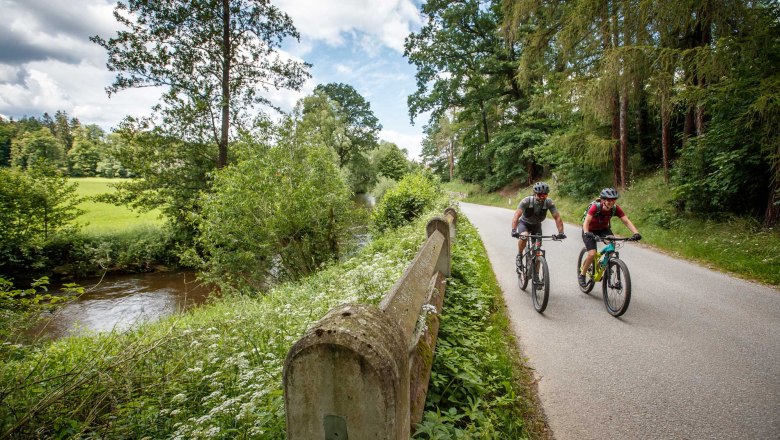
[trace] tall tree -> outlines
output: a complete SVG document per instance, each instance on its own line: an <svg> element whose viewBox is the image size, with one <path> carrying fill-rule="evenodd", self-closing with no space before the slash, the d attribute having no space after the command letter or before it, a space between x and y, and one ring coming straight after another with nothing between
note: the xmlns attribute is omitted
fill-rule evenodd
<svg viewBox="0 0 780 440"><path fill-rule="evenodd" d="M11 148L11 162L12 166L28 169L39 163L45 162L56 167L62 165L64 157L64 148L60 141L56 138L48 128L44 127L34 131L29 131L23 133L12 141Z"/></svg>
<svg viewBox="0 0 780 440"><path fill-rule="evenodd" d="M162 115L162 125L168 133L184 141L217 146L216 165L219 169L227 164L231 127L240 127L252 108L257 104L274 105L261 94L271 88L288 88L298 90L308 75L308 64L292 60L283 60L276 51L286 37L299 37L289 16L265 0L178 0L159 2L129 0L118 4L114 12L115 19L126 28L107 40L97 35L90 39L108 51L108 69L118 73L115 81L107 90L109 95L128 88L156 86L164 87L161 104L154 108Z"/></svg>
<svg viewBox="0 0 780 440"><path fill-rule="evenodd" d="M351 85L339 83L330 83L323 85L318 85L313 92L321 92L338 105L338 110L341 114L341 118L346 125L346 135L350 140L349 144L344 144L345 148L337 149L340 166L343 167L357 155L361 153L365 153L377 147L378 143L378 133L383 128L371 109L370 103L354 89Z"/></svg>

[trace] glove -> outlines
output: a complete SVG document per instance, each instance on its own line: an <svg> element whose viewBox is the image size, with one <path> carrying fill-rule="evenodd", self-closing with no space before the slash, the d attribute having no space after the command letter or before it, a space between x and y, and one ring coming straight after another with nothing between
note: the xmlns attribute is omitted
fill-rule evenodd
<svg viewBox="0 0 780 440"><path fill-rule="evenodd" d="M641 234L637 233L636 233L630 238L634 241L638 241L642 239Z"/></svg>
<svg viewBox="0 0 780 440"><path fill-rule="evenodd" d="M584 235L585 238L591 239L595 239L595 235L591 232L585 232Z"/></svg>
<svg viewBox="0 0 780 440"><path fill-rule="evenodd" d="M511 236L514 238L519 238L520 236L519 232L517 230L513 229L512 228Z"/></svg>
<svg viewBox="0 0 780 440"><path fill-rule="evenodd" d="M566 238L566 234L564 233L559 233L558 235L557 233L556 239L561 240Z"/></svg>

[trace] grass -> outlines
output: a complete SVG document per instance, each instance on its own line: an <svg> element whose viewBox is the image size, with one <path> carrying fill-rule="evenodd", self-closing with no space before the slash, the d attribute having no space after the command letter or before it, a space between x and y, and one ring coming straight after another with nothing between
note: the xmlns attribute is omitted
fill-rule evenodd
<svg viewBox="0 0 780 440"><path fill-rule="evenodd" d="M619 204L642 234L642 242L675 256L693 261L711 268L727 272L742 278L778 286L780 282L780 229L763 229L756 220L742 217L730 217L719 220L676 215L672 203L672 196L659 174L637 180L631 187L621 193ZM512 206L507 206L507 198L495 193L485 193L477 186L459 183L445 185L446 190L460 194L467 193L462 201L515 209L519 197L515 195ZM577 199L561 196L553 183L550 196L555 202L565 222L579 225L583 210L592 199ZM629 231L618 221L612 221L613 230L618 234L629 235ZM531 187L521 187L518 192L520 197L532 193Z"/></svg>
<svg viewBox="0 0 780 440"><path fill-rule="evenodd" d="M0 371L0 438L202 438L225 439L241 438L280 439L286 435L281 371L287 351L303 332L335 305L351 302L376 304L409 264L425 237L425 222L441 210L428 213L413 224L377 237L350 260L327 268L299 282L283 285L257 297L223 297L192 311L122 333L107 333L67 338L38 346L5 346ZM528 386L532 381L529 369L520 364L499 289L477 232L465 219L459 223L458 239L453 248L453 277L447 291L424 422L415 438L543 438L544 422Z"/></svg>
<svg viewBox="0 0 780 440"><path fill-rule="evenodd" d="M163 223L158 210L142 213L135 212L125 207L91 200L92 197L102 194L110 193L115 190L108 185L122 181L118 179L112 179L92 177L86 178L74 178L69 180L78 184L78 196L88 198L78 206L86 212L75 221L86 226L82 229L86 235L106 235L123 234L138 228L144 229L160 227Z"/></svg>

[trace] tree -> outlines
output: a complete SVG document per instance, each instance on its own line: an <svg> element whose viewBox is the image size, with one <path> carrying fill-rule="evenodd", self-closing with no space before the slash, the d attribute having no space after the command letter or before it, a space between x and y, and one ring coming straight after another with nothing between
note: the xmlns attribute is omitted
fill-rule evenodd
<svg viewBox="0 0 780 440"><path fill-rule="evenodd" d="M373 164L379 176L383 176L396 181L400 181L402 177L409 172L409 162L406 151L399 148L396 144L385 141L381 141L379 148L371 155Z"/></svg>
<svg viewBox="0 0 780 440"><path fill-rule="evenodd" d="M274 105L260 93L273 88L288 88L298 90L307 76L308 64L292 60L282 60L276 51L285 37L299 38L290 17L268 2L260 0L204 0L156 2L130 0L117 4L113 15L127 30L119 31L116 37L107 40L97 35L90 39L108 51L108 69L119 73L115 81L107 90L109 95L128 88L156 86L165 87L161 104L155 107L162 117L161 125L168 134L188 143L217 145L216 168L222 168L228 163L228 146L232 128L240 128L256 104Z"/></svg>
<svg viewBox="0 0 780 440"><path fill-rule="evenodd" d="M26 172L13 168L0 168L0 273L7 274L26 269L35 264L41 264L35 254L54 234L73 227L72 223L82 212L77 206L80 200L76 195L76 183L70 183L50 165L38 163Z"/></svg>
<svg viewBox="0 0 780 440"><path fill-rule="evenodd" d="M337 151L340 166L343 167L351 161L360 153L365 153L377 147L378 143L377 133L383 129L370 107L369 103L350 85L338 83L330 83L325 85L319 85L315 88L314 93L321 92L338 104L338 110L346 127L346 135L351 142L343 144Z"/></svg>
<svg viewBox="0 0 780 440"><path fill-rule="evenodd" d="M205 252L204 278L221 286L223 290L254 294L265 289L276 281L294 279L312 272L328 261L338 258L342 241L347 237L353 203L349 189L343 180L331 149L324 145L299 145L289 118L280 131L278 145L259 145L250 139L239 151L239 160L216 173L212 192L204 199L198 244Z"/></svg>
<svg viewBox="0 0 780 440"><path fill-rule="evenodd" d="M449 182L453 179L455 162L456 157L459 153L459 141L449 116L445 114L440 118L432 123L427 125L424 130L426 136L423 140L421 157L425 165L432 168L436 174L448 177Z"/></svg>
<svg viewBox="0 0 780 440"><path fill-rule="evenodd" d="M54 166L61 166L64 158L64 149L62 144L53 135L49 128L44 127L34 131L29 131L23 133L12 141L11 148L11 165L25 169L30 168L40 162L46 162Z"/></svg>
<svg viewBox="0 0 780 440"><path fill-rule="evenodd" d="M7 120L0 115L0 167L6 167L10 165L11 142L16 135L17 129L16 124L12 121Z"/></svg>

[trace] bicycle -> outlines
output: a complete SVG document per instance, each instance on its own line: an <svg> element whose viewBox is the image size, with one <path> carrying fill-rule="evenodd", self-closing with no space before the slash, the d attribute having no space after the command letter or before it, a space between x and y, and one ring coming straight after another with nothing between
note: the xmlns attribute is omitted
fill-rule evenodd
<svg viewBox="0 0 780 440"><path fill-rule="evenodd" d="M579 286L582 292L588 294L593 288L596 282L602 281L603 296L604 302L608 312L615 317L619 317L627 311L631 297L631 279L626 263L620 259L617 250L627 241L637 241L632 238L618 238L611 236L603 237L595 236L596 241L605 243L604 247L596 253L593 262L586 271L586 282L584 286ZM583 261L587 253L587 249L583 248L580 253L577 264L577 275L579 276Z"/></svg>
<svg viewBox="0 0 780 440"><path fill-rule="evenodd" d="M541 249L542 239L551 239L554 241L562 240L555 235L546 236L538 235L528 235L519 239L531 239L532 243L525 247L523 254L516 257L516 270L518 274L518 279L519 285L522 290L526 290L529 280L533 279L531 292L534 307L537 312L542 313L546 309L549 298L549 269L546 261L545 250Z"/></svg>

